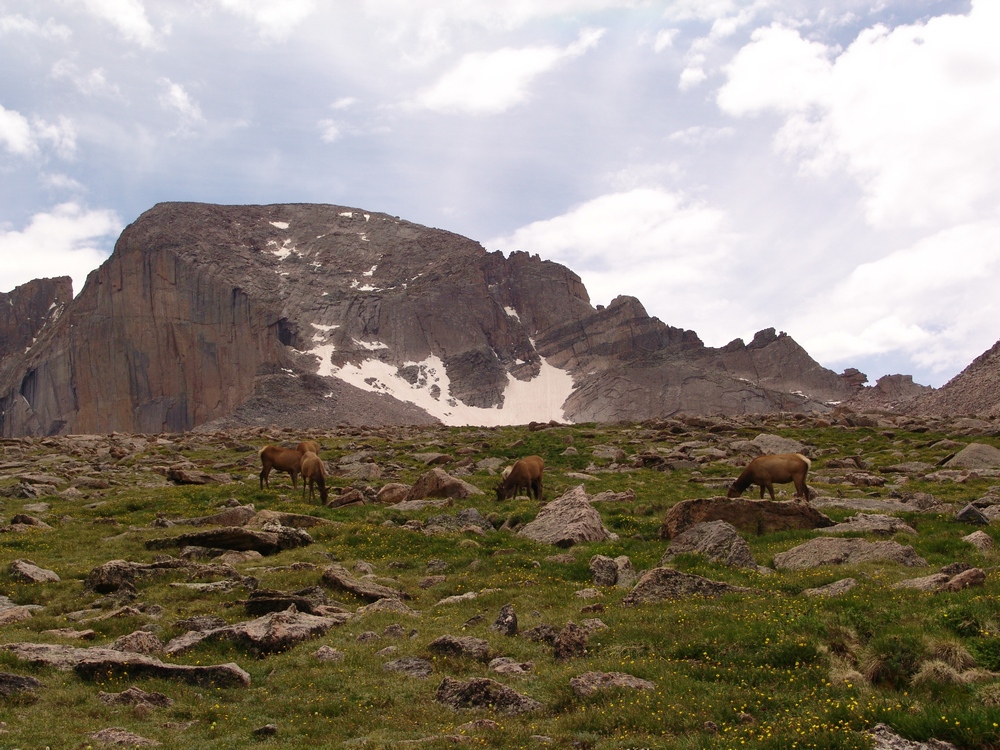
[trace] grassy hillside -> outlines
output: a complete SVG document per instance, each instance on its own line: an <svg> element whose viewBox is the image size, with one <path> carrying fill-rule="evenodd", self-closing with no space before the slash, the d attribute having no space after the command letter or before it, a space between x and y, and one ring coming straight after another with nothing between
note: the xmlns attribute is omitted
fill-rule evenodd
<svg viewBox="0 0 1000 750"><path fill-rule="evenodd" d="M668 544L657 535L667 510L682 499L725 494L724 484L750 459L741 443L763 432L801 440L813 457L810 485L822 495L863 498L924 491L957 510L999 482L989 477L950 482L888 474L886 487L859 487L837 481L845 472L827 466L833 459L860 456L875 476L881 466L918 461L933 465L971 440L1000 447L998 438L956 434L947 423L854 427L780 417L743 423L699 421L620 426L580 425L532 431L526 428L341 429L310 435L260 430L226 434L3 441L0 468L0 519L4 525L23 512L52 527L0 532L0 593L18 605L41 605L30 618L0 626L0 645L22 641L96 647L143 628L165 642L185 631L177 622L198 615L216 615L230 624L253 619L244 608L248 587L212 592L175 584L191 583L183 570L138 579L138 597L128 602L84 588L90 570L114 558L150 564L166 552L147 549L146 541L193 530L157 521L212 515L228 503L312 515L337 522L308 530L315 543L235 566L262 588L293 591L319 586L326 565L368 563L379 581L406 590L419 617L383 611L361 616L282 653L258 657L230 643L207 643L165 661L196 665L234 662L251 675L251 687L223 688L125 676L94 680L25 662L0 649L0 672L36 677L43 686L0 698L0 748L81 748L101 746L91 734L115 726L170 748L454 746L594 748L859 748L871 746L863 731L882 721L907 739L946 739L963 748L1000 748L1000 586L995 551L981 552L961 539L977 528L953 520L951 512L901 514L919 533L895 535L929 562L925 569L883 563L767 573L732 569L690 554L673 560L676 569L756 590L715 599L688 598L627 608L620 605L629 589L603 588L590 598L592 555L628 556L638 571L656 567ZM342 488L413 482L428 469L417 455L435 451L455 458L445 468L486 492L450 506L405 513L380 504L331 508L304 502L285 474L271 474L270 489L259 490L257 449L270 442L294 441L318 438L331 468L352 455L380 466L382 477L363 482L332 474L331 498ZM634 490L634 500L599 503L602 520L619 539L560 549L525 540L508 530L535 518L539 505L523 497L500 503L495 500L496 473L474 464L492 456L507 462L530 453L546 459L545 500L585 481L567 475L585 471L587 492ZM541 703L542 709L519 715L448 708L433 699L443 678L490 677ZM427 645L443 634L487 639L494 654L535 665L523 676L499 675L481 660L432 654ZM896 581L929 574L957 561L985 569L986 585L946 594L891 588ZM545 623L560 631L568 622L587 625L590 634L584 656L557 661L550 643L525 638L523 632ZM405 523L475 506L495 526L493 531L427 535ZM611 689L585 698L572 690L570 678L591 671L626 673L656 684L653 690ZM629 457L641 454L686 455L697 467L662 471L593 457L594 446L616 446ZM813 530L745 537L759 566L772 566L774 556L817 535ZM104 705L97 696L135 686L173 699L169 707ZM177 485L164 477L166 467L182 462L237 480L231 484ZM27 559L60 575L59 583L19 583L7 570L13 559ZM383 664L404 657L428 658L434 671L426 680L383 669ZM860 584L839 597L806 597L800 592L851 576ZM24 474L52 476L54 495L20 497ZM522 634L506 637L490 627L505 604L513 605ZM352 613L367 602L328 589L329 599ZM93 639L79 642L47 631L64 628L95 631ZM342 661L322 661L313 654L323 645L342 653ZM836 508L823 511L838 522L856 511ZM441 600L471 592L478 596L446 603ZM253 733L274 724L274 734Z"/></svg>

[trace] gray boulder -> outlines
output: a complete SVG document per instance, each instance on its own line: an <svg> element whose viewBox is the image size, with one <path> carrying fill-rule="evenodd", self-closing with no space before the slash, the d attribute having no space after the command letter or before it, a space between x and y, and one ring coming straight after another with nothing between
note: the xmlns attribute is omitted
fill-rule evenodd
<svg viewBox="0 0 1000 750"><path fill-rule="evenodd" d="M700 554L712 561L733 567L756 569L757 565L753 558L748 544L739 534L736 528L727 522L719 520L697 524L679 534L671 540L669 547L659 562L659 566L663 567L676 556L682 554Z"/></svg>
<svg viewBox="0 0 1000 750"><path fill-rule="evenodd" d="M454 709L488 709L497 713L514 715L542 709L542 703L520 694L496 681L486 678L476 678L466 681L461 681L446 677L439 686L435 695L435 700Z"/></svg>
<svg viewBox="0 0 1000 750"><path fill-rule="evenodd" d="M588 697L602 690L616 688L620 689L655 690L655 683L641 679L629 674L617 672L608 673L600 672L587 672L570 679L570 686L577 695Z"/></svg>
<svg viewBox="0 0 1000 750"><path fill-rule="evenodd" d="M884 536L890 536L897 533L917 534L916 530L898 518L882 514L869 514L859 513L832 527L819 529L819 533L826 534L855 533L869 533Z"/></svg>
<svg viewBox="0 0 1000 750"><path fill-rule="evenodd" d="M896 563L909 567L927 566L927 562L916 554L912 547L892 541L870 542L861 538L816 538L782 553L775 555L774 562L778 569L795 570L832 565L855 564L875 561Z"/></svg>
<svg viewBox="0 0 1000 750"><path fill-rule="evenodd" d="M991 469L1000 468L1000 450L990 445L978 443L971 443L957 453L943 465L948 469Z"/></svg>
<svg viewBox="0 0 1000 750"><path fill-rule="evenodd" d="M616 535L603 526L599 512L593 508L583 485L579 485L543 507L534 520L527 524L519 531L517 535L539 542L565 547L584 542L618 539Z"/></svg>

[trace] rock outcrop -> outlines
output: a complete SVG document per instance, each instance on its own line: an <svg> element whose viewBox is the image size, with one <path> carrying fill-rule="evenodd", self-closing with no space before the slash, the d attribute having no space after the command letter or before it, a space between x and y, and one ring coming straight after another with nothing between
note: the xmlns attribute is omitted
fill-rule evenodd
<svg viewBox="0 0 1000 750"><path fill-rule="evenodd" d="M620 296L605 308L593 308L579 276L563 266L515 251L507 258L459 235L410 223L387 215L328 205L224 206L169 202L153 207L124 230L111 257L91 275L79 296L73 300L65 280L31 283L6 296L25 301L9 322L0 317L0 332L17 331L0 355L0 436L122 432L153 433L274 424L304 427L331 424L522 424L531 421L637 420L677 413L737 414L784 411L821 411L856 392L858 378L843 377L821 367L787 335L767 328L746 345L739 339L720 349L706 348L694 332L673 328L648 315L639 300Z"/></svg>
<svg viewBox="0 0 1000 750"><path fill-rule="evenodd" d="M73 299L71 278L65 277L33 280L17 287L9 293L0 293L0 362L10 355L23 352L32 346L43 329L58 319L66 305Z"/></svg>

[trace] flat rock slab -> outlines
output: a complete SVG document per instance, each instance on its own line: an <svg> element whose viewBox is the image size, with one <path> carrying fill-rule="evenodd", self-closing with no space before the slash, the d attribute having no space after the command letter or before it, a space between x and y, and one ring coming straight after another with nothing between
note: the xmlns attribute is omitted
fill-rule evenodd
<svg viewBox="0 0 1000 750"><path fill-rule="evenodd" d="M242 551L254 550L264 555L274 554L282 551L312 544L313 540L306 531L295 528L275 525L256 529L234 526L230 526L185 534L176 537L150 540L146 542L146 549L163 549L173 547L196 546Z"/></svg>
<svg viewBox="0 0 1000 750"><path fill-rule="evenodd" d="M486 678L476 678L466 681L461 681L446 677L439 686L435 695L435 700L454 709L488 709L497 713L515 715L542 709L542 704L534 699L520 694L496 681Z"/></svg>
<svg viewBox="0 0 1000 750"><path fill-rule="evenodd" d="M104 745L128 747L148 747L159 746L161 743L155 740L151 740L119 727L111 727L87 735L96 742Z"/></svg>
<svg viewBox="0 0 1000 750"><path fill-rule="evenodd" d="M757 565L753 558L748 544L739 534L736 528L728 522L722 520L699 523L681 532L671 540L669 547L659 562L659 567L665 567L667 562L680 554L701 554L712 561L733 567L756 569Z"/></svg>
<svg viewBox="0 0 1000 750"><path fill-rule="evenodd" d="M660 567L648 571L642 575L631 592L622 599L622 606L635 606L642 603L649 603L677 599L695 595L707 597L715 597L731 593L740 593L745 594L758 593L753 589L736 586L716 581L692 574L683 573L672 568Z"/></svg>
<svg viewBox="0 0 1000 750"><path fill-rule="evenodd" d="M388 662L383 665L383 670L388 671L401 673L413 677L421 679L426 679L430 677L433 672L433 666L430 661L417 657L405 657Z"/></svg>
<svg viewBox="0 0 1000 750"><path fill-rule="evenodd" d="M940 572L927 576L911 579L902 580L894 584L893 588L913 588L918 590L931 592L942 591L957 591L974 586L981 586L985 584L986 576L984 571L979 568L971 568L954 574L946 572Z"/></svg>
<svg viewBox="0 0 1000 750"><path fill-rule="evenodd" d="M382 599L408 600L412 597L405 591L381 585L369 580L356 578L340 564L335 563L323 569L322 582L336 589L348 592L368 601L376 601Z"/></svg>
<svg viewBox="0 0 1000 750"><path fill-rule="evenodd" d="M570 686L576 694L585 697L592 695L602 690L614 689L654 690L657 686L653 682L641 679L629 674L617 672L608 673L596 672L587 672L570 679Z"/></svg>
<svg viewBox="0 0 1000 750"><path fill-rule="evenodd" d="M868 512L887 514L906 512L927 512L931 513L938 512L939 505L928 506L921 504L911 504L894 500L887 500L863 497L845 498L826 496L820 496L810 500L810 504L818 509L835 508Z"/></svg>
<svg viewBox="0 0 1000 750"><path fill-rule="evenodd" d="M661 539L671 539L700 522L725 521L740 530L758 535L788 530L824 528L834 525L833 521L810 504L802 502L785 502L766 500L753 500L746 498L717 497L701 498L682 501L669 510L658 533Z"/></svg>
<svg viewBox="0 0 1000 750"><path fill-rule="evenodd" d="M561 547L567 547L584 542L615 540L617 536L604 527L599 513L592 505L583 485L579 485L543 507L534 520L528 523L518 532L518 536Z"/></svg>
<svg viewBox="0 0 1000 750"><path fill-rule="evenodd" d="M838 524L819 530L819 533L826 534L855 533L867 533L885 536L890 536L896 533L905 533L917 535L917 531L899 518L882 514L869 514L859 513Z"/></svg>
<svg viewBox="0 0 1000 750"><path fill-rule="evenodd" d="M19 659L34 664L48 665L64 671L74 671L84 679L106 679L110 676L150 677L179 680L190 684L225 687L251 685L250 675L234 663L208 666L192 666L166 663L147 655L117 651L105 648L79 648L68 646L20 642L0 645L0 649L7 651Z"/></svg>
<svg viewBox="0 0 1000 750"><path fill-rule="evenodd" d="M773 561L778 569L795 570L832 565L857 564L868 562L891 562L910 567L924 567L928 563L922 558L908 545L901 545L893 541L884 541L870 542L863 538L817 538L775 556Z"/></svg>
<svg viewBox="0 0 1000 750"><path fill-rule="evenodd" d="M806 589L802 591L803 596L818 597L830 597L839 596L853 590L857 585L857 580L853 578L845 578L820 587Z"/></svg>
<svg viewBox="0 0 1000 750"><path fill-rule="evenodd" d="M231 641L259 655L282 652L302 641L324 634L334 627L350 620L353 616L344 614L321 617L290 610L270 613L254 620L214 629L189 632L171 640L164 648L168 655L182 653L205 641Z"/></svg>

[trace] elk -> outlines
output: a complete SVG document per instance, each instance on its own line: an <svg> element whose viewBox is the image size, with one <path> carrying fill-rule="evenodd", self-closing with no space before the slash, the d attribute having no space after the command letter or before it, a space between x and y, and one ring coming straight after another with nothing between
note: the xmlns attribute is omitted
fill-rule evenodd
<svg viewBox="0 0 1000 750"><path fill-rule="evenodd" d="M287 472L291 476L293 487L297 489L297 478L301 470L302 453L297 450L283 448L278 446L267 445L259 453L262 463L262 469L260 473L260 488L269 487L268 477L272 469Z"/></svg>
<svg viewBox="0 0 1000 750"><path fill-rule="evenodd" d="M518 460L513 466L509 474L496 486L497 501L505 500L514 497L521 489L525 490L529 497L540 501L542 497L542 477L544 462L541 457L532 455Z"/></svg>
<svg viewBox="0 0 1000 750"><path fill-rule="evenodd" d="M784 483L793 482L795 487L795 496L807 500L809 496L805 480L812 461L802 454L771 454L760 456L752 460L746 468L730 487L727 494L729 498L739 497L751 484L760 485L760 497L763 499L765 488L770 495L771 499L776 500L772 483Z"/></svg>
<svg viewBox="0 0 1000 750"><path fill-rule="evenodd" d="M299 443L295 449L304 455L307 452L312 452L318 456L320 452L320 446L316 441L308 440Z"/></svg>
<svg viewBox="0 0 1000 750"><path fill-rule="evenodd" d="M306 496L306 487L308 483L308 498L311 503L314 496L314 483L318 486L321 502L326 505L328 494L325 482L325 471L323 462L315 452L307 451L301 457L301 473L303 481L303 501Z"/></svg>

